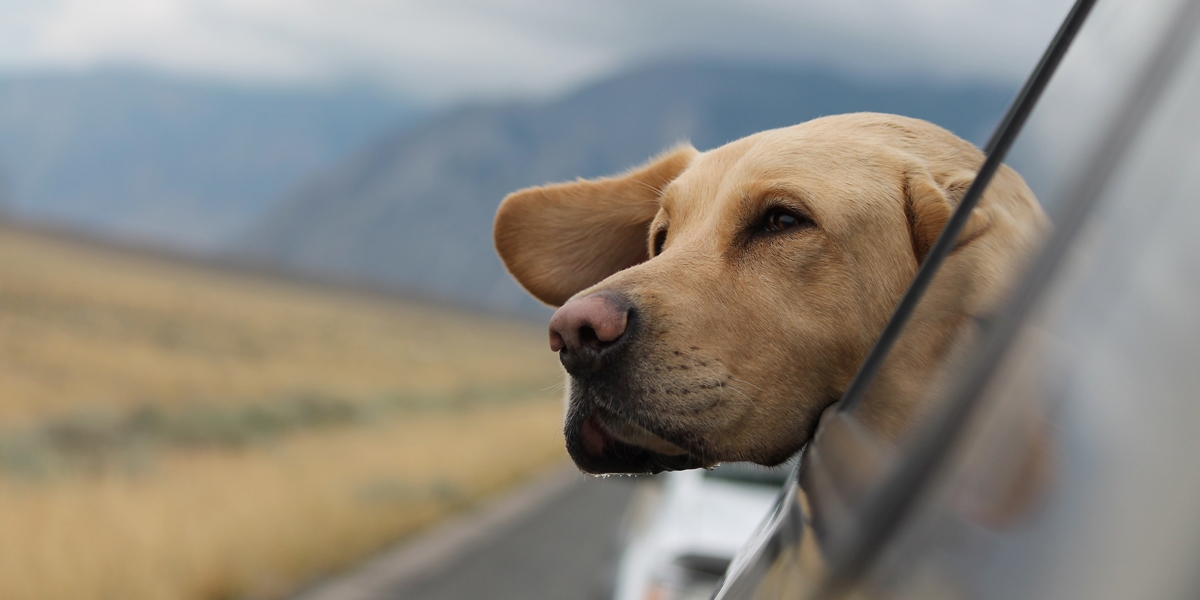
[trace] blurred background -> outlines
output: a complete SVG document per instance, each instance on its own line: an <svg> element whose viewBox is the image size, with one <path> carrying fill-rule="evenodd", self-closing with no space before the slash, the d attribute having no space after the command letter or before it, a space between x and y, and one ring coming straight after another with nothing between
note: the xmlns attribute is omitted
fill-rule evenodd
<svg viewBox="0 0 1200 600"><path fill-rule="evenodd" d="M703 150L754 132L832 114L870 109L926 118L981 146L1070 6L1066 0L853 0L835 3L667 1L425 0L8 0L0 5L0 533L0 597L19 599L280 598L308 590L330 573L347 573L381 549L433 539L451 523L489 533L393 588L394 597L592 597L605 594L619 522L638 486L628 480L595 481L562 474L561 371L545 344L545 310L508 278L491 247L491 219L502 196L524 186L620 171L683 139ZM463 518L500 506L535 506L490 529Z"/></svg>

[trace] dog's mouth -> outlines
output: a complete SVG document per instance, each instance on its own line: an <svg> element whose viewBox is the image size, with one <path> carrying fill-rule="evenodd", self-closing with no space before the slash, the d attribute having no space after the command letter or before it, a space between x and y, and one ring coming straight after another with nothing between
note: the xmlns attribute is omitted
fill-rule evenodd
<svg viewBox="0 0 1200 600"><path fill-rule="evenodd" d="M670 470L681 470L713 466L697 458L680 446L634 423L599 410L594 410L581 419L569 424L567 430L567 445L569 453L576 464L583 471L594 474L631 473L657 473Z"/></svg>

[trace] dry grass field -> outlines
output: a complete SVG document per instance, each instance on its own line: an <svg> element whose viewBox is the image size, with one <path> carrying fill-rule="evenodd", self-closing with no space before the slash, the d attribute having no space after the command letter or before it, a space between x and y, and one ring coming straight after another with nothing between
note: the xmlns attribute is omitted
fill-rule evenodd
<svg viewBox="0 0 1200 600"><path fill-rule="evenodd" d="M561 378L540 327L334 288L268 279L0 227L0 536L0 598L51 600L276 598L322 573L348 564L400 537L562 458L557 391Z"/></svg>

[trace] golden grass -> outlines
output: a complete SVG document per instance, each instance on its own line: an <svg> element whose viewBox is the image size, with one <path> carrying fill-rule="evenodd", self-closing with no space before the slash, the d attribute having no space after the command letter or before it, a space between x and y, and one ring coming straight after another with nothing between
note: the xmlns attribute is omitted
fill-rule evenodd
<svg viewBox="0 0 1200 600"><path fill-rule="evenodd" d="M0 426L99 406L108 409L150 405L176 406L182 403L242 403L304 392L358 400L395 393L449 394L471 387L539 389L558 384L560 376L541 327L397 301L361 293L264 279L135 254L100 250L18 230L0 229Z"/></svg>
<svg viewBox="0 0 1200 600"><path fill-rule="evenodd" d="M112 474L99 478L68 478L39 483L0 480L0 599L172 599L276 596L317 573L343 565L485 493L512 482L562 457L558 406L551 402L532 402L498 408L482 408L463 414L430 415L375 427L291 437L263 450L178 453L160 460L152 472L141 475Z"/></svg>
<svg viewBox="0 0 1200 600"><path fill-rule="evenodd" d="M0 227L0 441L91 411L133 415L147 407L172 415L199 406L229 412L307 393L365 406L383 397L473 398L472 402L394 410L377 418L299 428L243 445L157 443L137 468L65 469L34 476L0 469L0 599L205 599L279 597L319 574L349 564L385 544L563 458L556 387L561 377L539 327L323 287L269 280L137 254L107 250Z"/></svg>

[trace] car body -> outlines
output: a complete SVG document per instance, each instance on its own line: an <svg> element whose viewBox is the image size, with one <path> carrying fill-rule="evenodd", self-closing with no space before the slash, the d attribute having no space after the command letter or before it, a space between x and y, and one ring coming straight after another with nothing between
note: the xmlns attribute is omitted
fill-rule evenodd
<svg viewBox="0 0 1200 600"><path fill-rule="evenodd" d="M984 333L948 371L929 412L898 445L886 444L857 424L849 391L836 415L822 423L787 484L779 504L733 561L715 598L726 600L801 598L1125 598L1168 599L1200 596L1194 565L1200 560L1200 270L1200 62L1200 1L1190 0L1079 0L1043 61L989 144L989 160L1004 160L1024 175L1056 226L1004 309L981 325ZM906 303L921 302L920 275L851 389L870 385L870 370L888 358L887 345L903 339ZM987 186L982 174L973 188Z"/></svg>
<svg viewBox="0 0 1200 600"><path fill-rule="evenodd" d="M749 464L731 463L709 470L692 470L663 473L640 488L628 514L623 535L624 543L617 568L614 599L619 600L703 600L711 596L734 555L776 504L790 467L768 469Z"/></svg>

